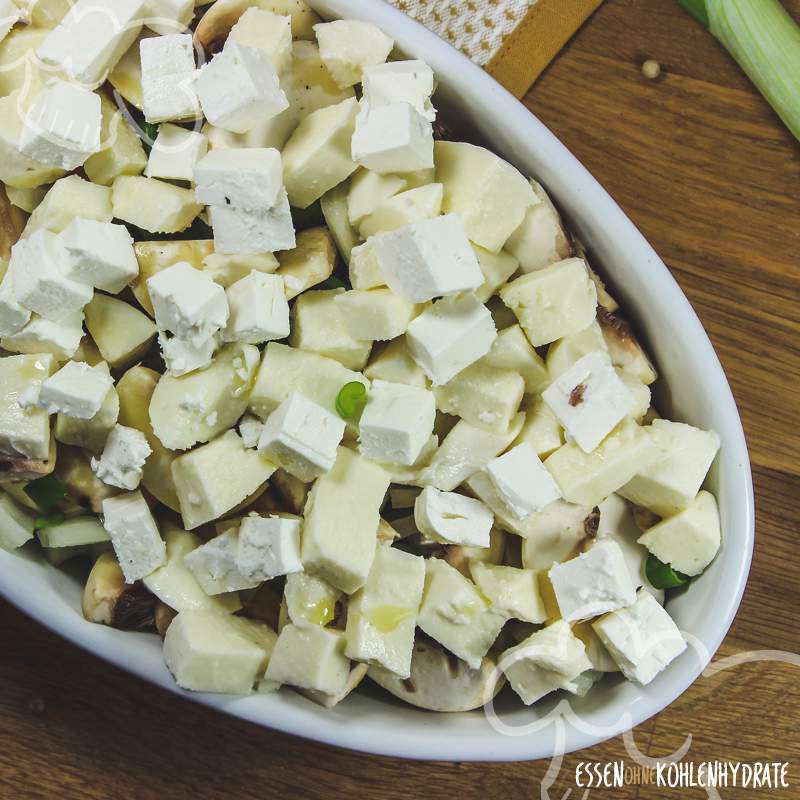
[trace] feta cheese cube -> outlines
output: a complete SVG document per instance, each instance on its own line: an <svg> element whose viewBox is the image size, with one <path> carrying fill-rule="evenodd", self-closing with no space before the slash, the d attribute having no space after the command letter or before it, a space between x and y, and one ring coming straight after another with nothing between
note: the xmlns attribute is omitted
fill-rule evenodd
<svg viewBox="0 0 800 800"><path fill-rule="evenodd" d="M336 606L343 594L324 580L306 572L298 572L287 575L284 593L288 617L291 622L300 625L307 624L325 626L335 618Z"/></svg>
<svg viewBox="0 0 800 800"><path fill-rule="evenodd" d="M60 236L67 255L65 274L68 279L115 294L119 293L139 275L139 269L133 247L133 240L124 225L100 222L75 217Z"/></svg>
<svg viewBox="0 0 800 800"><path fill-rule="evenodd" d="M103 524L111 539L112 545L127 584L132 583L148 575L166 562L166 548L146 501L139 490L104 499L102 503Z"/></svg>
<svg viewBox="0 0 800 800"><path fill-rule="evenodd" d="M166 632L163 645L164 661L180 687L195 691L229 693L240 695L248 694L263 677L277 635L265 625L248 619L220 613L217 609L187 609L181 611L173 620Z"/></svg>
<svg viewBox="0 0 800 800"><path fill-rule="evenodd" d="M170 35L186 29L193 18L195 6L193 0L144 0L143 19L144 25L151 30L161 35Z"/></svg>
<svg viewBox="0 0 800 800"><path fill-rule="evenodd" d="M658 451L645 429L639 426L631 418L626 418L592 453L586 454L576 443L568 442L551 454L544 463L555 479L565 499L570 502L593 507L618 490L640 471L649 467L658 458Z"/></svg>
<svg viewBox="0 0 800 800"><path fill-rule="evenodd" d="M636 588L633 583L624 555L619 545L613 540L605 539L598 542L589 550L577 557L551 567L548 574L563 619L569 622L585 620L632 604L635 600Z"/></svg>
<svg viewBox="0 0 800 800"><path fill-rule="evenodd" d="M213 336L196 346L190 342L175 336L170 336L164 332L158 332L158 340L161 354L169 374L178 377L204 368L210 365L218 345L218 338Z"/></svg>
<svg viewBox="0 0 800 800"><path fill-rule="evenodd" d="M348 218L351 224L356 225L365 217L370 214L380 202L393 196L405 189L407 185L406 179L397 175L383 175L364 168L359 168L353 175L350 181L347 197Z"/></svg>
<svg viewBox="0 0 800 800"><path fill-rule="evenodd" d="M155 313L156 323L160 329L167 330L196 347L201 345L227 324L228 316L228 305L225 290L205 274L191 267L188 262L179 262L148 278L147 285Z"/></svg>
<svg viewBox="0 0 800 800"><path fill-rule="evenodd" d="M317 626L300 626L289 624L282 629L270 658L265 676L267 680L334 695L344 691L350 671L350 662L345 653L345 637L343 632Z"/></svg>
<svg viewBox="0 0 800 800"><path fill-rule="evenodd" d="M505 651L500 658L499 665L514 690L526 705L530 705L553 691L566 687L582 673L592 668L582 641L573 634L567 622L559 620L533 634L520 644Z"/></svg>
<svg viewBox="0 0 800 800"><path fill-rule="evenodd" d="M223 533L209 540L184 556L184 563L205 592L210 596L242 590L254 588L262 582L259 578L245 574L239 570L237 561L239 552L239 528L231 527Z"/></svg>
<svg viewBox="0 0 800 800"><path fill-rule="evenodd" d="M137 429L116 424L111 431L105 444L101 457L91 459L91 469L103 483L131 491L137 488L141 480L143 467L152 450L144 434Z"/></svg>
<svg viewBox="0 0 800 800"><path fill-rule="evenodd" d="M494 520L492 512L480 501L454 492L443 492L431 486L426 486L416 499L414 507L414 517L417 527L429 540L446 544L461 544L477 547L490 547L490 533Z"/></svg>
<svg viewBox="0 0 800 800"><path fill-rule="evenodd" d="M561 497L561 492L551 475L544 466L533 448L528 442L516 446L503 455L490 461L487 467L487 472L493 484L508 507L517 518L522 519L542 510L548 505Z"/></svg>
<svg viewBox="0 0 800 800"><path fill-rule="evenodd" d="M58 323L43 317L35 316L18 332L0 339L0 347L11 352L30 354L49 354L59 361L69 360L76 352L83 336L83 312L77 310Z"/></svg>
<svg viewBox="0 0 800 800"><path fill-rule="evenodd" d="M417 623L418 627L445 648L463 660L473 669L480 668L482 660L497 637L507 617L493 610L487 601L472 582L442 559L430 558L425 561L426 573L424 590Z"/></svg>
<svg viewBox="0 0 800 800"><path fill-rule="evenodd" d="M379 466L365 459L347 448L340 447L333 468L314 483L305 506L305 519L301 548L302 561L307 570L318 575L343 592L352 594L366 582L374 558L379 520L379 511L390 482L390 475Z"/></svg>
<svg viewBox="0 0 800 800"><path fill-rule="evenodd" d="M650 466L642 471L618 491L621 495L637 505L643 506L660 516L667 517L687 508L692 504L720 447L720 438L714 431L705 431L686 424L656 418L649 427L649 432L661 456Z"/></svg>
<svg viewBox="0 0 800 800"><path fill-rule="evenodd" d="M257 254L279 250L292 250L296 244L295 234L287 193L282 189L275 205L269 208L260 210L247 210L225 206L209 206L209 215L214 235L214 245L217 252L231 254Z"/></svg>
<svg viewBox="0 0 800 800"><path fill-rule="evenodd" d="M720 546L721 536L719 513L715 497L707 491L700 491L692 503L687 508L647 529L638 541L663 562L669 564L678 571L690 576L699 575L713 560Z"/></svg>
<svg viewBox="0 0 800 800"><path fill-rule="evenodd" d="M56 79L49 83L36 95L26 113L18 147L22 153L42 163L68 170L75 169L83 164L90 155L100 150L101 113L99 96L79 86Z"/></svg>
<svg viewBox="0 0 800 800"><path fill-rule="evenodd" d="M537 347L583 330L593 323L596 315L597 295L595 286L582 259L572 258L518 278L501 289L499 293L502 300L515 314L532 345Z"/></svg>
<svg viewBox="0 0 800 800"><path fill-rule="evenodd" d="M591 625L626 677L642 685L648 684L670 663L686 649L687 645L680 631L668 613L645 588L638 590L634 604L605 615Z"/></svg>
<svg viewBox="0 0 800 800"><path fill-rule="evenodd" d="M30 320L31 312L17 301L13 283L13 273L10 263L4 273L0 282L0 336L8 336L18 332Z"/></svg>
<svg viewBox="0 0 800 800"><path fill-rule="evenodd" d="M366 584L349 600L346 629L346 656L355 660L381 666L404 678L409 678L416 621L425 581L425 562L423 558L389 547L378 547Z"/></svg>
<svg viewBox="0 0 800 800"><path fill-rule="evenodd" d="M94 88L103 83L110 71L135 41L141 30L141 19L144 11L142 0L105 0L101 5L94 0L78 0L69 10L36 51L36 55L45 64L56 68L78 83Z"/></svg>
<svg viewBox="0 0 800 800"><path fill-rule="evenodd" d="M43 382L33 404L49 413L61 413L80 419L89 419L97 414L109 390L114 385L106 362L101 362L93 367L83 362L70 361Z"/></svg>
<svg viewBox="0 0 800 800"><path fill-rule="evenodd" d="M351 86L362 81L362 71L367 67L385 62L394 45L393 40L377 27L369 23L350 19L317 24L314 28L319 46L320 57L336 83L341 89Z"/></svg>
<svg viewBox="0 0 800 800"><path fill-rule="evenodd" d="M55 437L58 442L83 448L92 453L101 453L111 431L114 427L118 419L120 406L118 393L113 386L108 391L98 412L88 420L83 420L60 413L56 416Z"/></svg>
<svg viewBox="0 0 800 800"><path fill-rule="evenodd" d="M240 436L246 448L252 449L257 447L263 428L264 423L256 417L246 413L239 422L238 428Z"/></svg>
<svg viewBox="0 0 800 800"><path fill-rule="evenodd" d="M93 291L91 287L70 278L67 274L68 257L60 237L48 230L39 230L26 239L20 240L12 247L10 268L14 275L14 289L17 301L28 309L56 322L62 321L81 309L92 299Z"/></svg>
<svg viewBox="0 0 800 800"><path fill-rule="evenodd" d="M359 422L359 438L361 451L368 459L410 466L415 464L433 431L436 411L434 395L428 389L376 380L368 393L367 401Z"/></svg>
<svg viewBox="0 0 800 800"><path fill-rule="evenodd" d="M356 170L357 166L351 156L351 142L358 112L358 104L355 98L351 97L336 104L316 110L304 118L284 146L282 153L284 182L292 205L299 208L306 208L327 192L344 181Z"/></svg>
<svg viewBox="0 0 800 800"><path fill-rule="evenodd" d="M0 357L0 454L13 457L20 455L36 459L47 458L50 448L50 421L47 413L37 408L25 409L20 404L20 397L27 392L38 392L43 381L50 375L52 368L52 357L46 354Z"/></svg>
<svg viewBox="0 0 800 800"><path fill-rule="evenodd" d="M279 576L303 571L303 565L300 559L300 520L276 515L265 517L251 515L244 518L240 524L236 562L238 571L243 575L261 581L267 581Z"/></svg>
<svg viewBox="0 0 800 800"><path fill-rule="evenodd" d="M195 62L193 42L191 34L174 33L166 35L140 39L141 78L143 109L146 121L155 123L171 120L190 120L200 117L200 105L195 84Z"/></svg>
<svg viewBox="0 0 800 800"><path fill-rule="evenodd" d="M296 391L292 391L289 395L269 416L264 424L258 444L258 450L296 478L308 482L331 470L337 457L337 448L344 434L345 424L343 420Z"/></svg>
<svg viewBox="0 0 800 800"><path fill-rule="evenodd" d="M441 212L443 193L442 184L432 183L401 192L378 203L370 214L363 218L359 226L359 231L362 237L367 238L377 234L390 232L425 220L438 218Z"/></svg>
<svg viewBox="0 0 800 800"><path fill-rule="evenodd" d="M246 148L213 149L197 165L194 172L195 190L197 201L206 205L226 206L248 210L262 210L273 207L279 200L283 185L281 155L275 148Z"/></svg>
<svg viewBox="0 0 800 800"><path fill-rule="evenodd" d="M160 126L152 146L144 173L147 177L174 180L191 181L194 177L196 166L206 155L208 148L208 137L203 133L187 129L171 123L165 123Z"/></svg>
<svg viewBox="0 0 800 800"><path fill-rule="evenodd" d="M230 30L227 41L263 49L267 54L277 73L281 74L292 66L292 41L291 18L262 8L252 6L247 8Z"/></svg>
<svg viewBox="0 0 800 800"><path fill-rule="evenodd" d="M352 160L378 173L405 172L429 169L434 166L434 148L432 124L408 103L400 102L374 108L362 101L361 109L356 120L351 145Z"/></svg>
<svg viewBox="0 0 800 800"><path fill-rule="evenodd" d="M194 84L204 113L209 122L217 127L236 133L245 133L260 123L272 118L288 107L289 103L284 92L280 87L279 78L267 54L261 49L232 42L228 42L222 51L218 53L198 71Z"/></svg>
<svg viewBox="0 0 800 800"><path fill-rule="evenodd" d="M435 385L445 384L461 371L479 359L489 351L497 335L494 323L488 309L472 294L465 294L443 298L427 309L409 324L406 335L407 346L412 357Z"/></svg>
<svg viewBox="0 0 800 800"><path fill-rule="evenodd" d="M191 530L204 523L221 517L256 491L276 469L274 465L251 450L246 449L242 441L235 431L229 430L212 441L177 457L172 463L171 468L185 528ZM225 464L224 474L220 472L220 464Z"/></svg>
<svg viewBox="0 0 800 800"><path fill-rule="evenodd" d="M422 310L418 306L402 298L387 288L379 288L374 290L364 291L355 289L336 295L334 299L339 308L342 320L350 335L355 339L363 341L379 341L393 339L404 334L411 320Z"/></svg>
<svg viewBox="0 0 800 800"><path fill-rule="evenodd" d="M545 622L547 615L544 603L541 596L537 574L532 570L484 563L477 559L471 559L469 563L470 574L480 591L491 603L493 609L511 619L517 619L537 624Z"/></svg>
<svg viewBox="0 0 800 800"><path fill-rule="evenodd" d="M401 337L387 343L380 352L371 356L370 361L364 371L364 375L371 381L380 380L403 384L424 389L428 388L428 381L425 374L413 360L409 354L405 339Z"/></svg>
<svg viewBox="0 0 800 800"><path fill-rule="evenodd" d="M437 114L430 101L434 89L434 72L425 62L418 60L405 60L367 66L363 70L363 95L368 105L373 109L401 102L409 104L427 120L433 121Z"/></svg>
<svg viewBox="0 0 800 800"><path fill-rule="evenodd" d="M256 344L271 340L286 338L290 333L289 308L285 295L283 278L278 275L262 273L254 270L247 276L233 284L226 291L230 311L227 325L222 335L223 341L239 341Z"/></svg>
<svg viewBox="0 0 800 800"><path fill-rule="evenodd" d="M614 370L607 352L597 350L581 358L542 393L543 398L566 430L568 435L587 453L591 453L623 418L629 414L635 404L635 398Z"/></svg>
<svg viewBox="0 0 800 800"><path fill-rule="evenodd" d="M35 521L33 515L19 505L6 492L0 492L0 548L9 551L19 548L33 538Z"/></svg>

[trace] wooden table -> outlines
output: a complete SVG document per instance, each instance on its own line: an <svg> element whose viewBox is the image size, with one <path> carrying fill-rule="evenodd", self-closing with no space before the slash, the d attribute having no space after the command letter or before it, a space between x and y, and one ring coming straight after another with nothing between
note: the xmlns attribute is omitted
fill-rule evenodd
<svg viewBox="0 0 800 800"><path fill-rule="evenodd" d="M704 322L732 383L750 444L757 498L757 545L749 584L739 614L717 658L752 650L799 650L800 571L797 506L800 495L800 386L800 148L720 47L670 0L608 0L526 97L526 104L543 119L610 191L665 259ZM183 701L106 665L42 629L6 604L0 604L0 796L1 800L104 798L322 798L494 798L537 797L547 764L417 764L344 752L257 728ZM637 728L632 735L643 753L655 757L671 753L691 734L690 760L795 760L789 774L794 787L780 796L800 798L800 675L796 667L767 661L747 664L700 681L666 711ZM575 763L626 757L622 737L565 759L550 796L582 796L575 786ZM701 790L670 791L636 785L592 792L592 797L634 798L705 797ZM643 79L639 67L645 58L658 59L664 71L657 81ZM723 798L755 798L762 792L727 789ZM789 0L788 7L800 19L800 0Z"/></svg>

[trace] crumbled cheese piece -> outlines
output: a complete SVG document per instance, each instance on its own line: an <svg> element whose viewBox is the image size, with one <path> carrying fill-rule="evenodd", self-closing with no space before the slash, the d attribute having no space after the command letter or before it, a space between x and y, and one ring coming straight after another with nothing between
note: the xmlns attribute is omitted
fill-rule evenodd
<svg viewBox="0 0 800 800"><path fill-rule="evenodd" d="M258 442L263 431L264 423L256 417L247 413L239 422L238 429L245 447L252 449L258 447Z"/></svg>
<svg viewBox="0 0 800 800"><path fill-rule="evenodd" d="M230 312L227 325L222 335L223 341L240 341L252 344L257 344L272 340L285 338L290 333L289 308L285 293L283 277L277 275L254 271L231 286L226 290Z"/></svg>
<svg viewBox="0 0 800 800"><path fill-rule="evenodd" d="M239 550L239 530L235 526L188 553L184 558L184 563L207 594L212 596L228 592L248 589L257 587L262 580L241 573L238 568L237 561Z"/></svg>
<svg viewBox="0 0 800 800"><path fill-rule="evenodd" d="M220 253L233 254L257 254L274 251L295 249L296 243L295 232L286 190L280 190L276 204L268 209L248 210L224 206L209 206L209 216L214 235L215 250Z"/></svg>
<svg viewBox="0 0 800 800"><path fill-rule="evenodd" d="M75 217L60 236L67 254L65 274L67 278L114 294L119 293L139 275L139 268L133 248L133 240L125 226Z"/></svg>
<svg viewBox="0 0 800 800"><path fill-rule="evenodd" d="M207 367L211 362L219 341L216 336L211 336L197 346L177 336L170 336L162 331L157 334L162 357L169 373L174 376L180 376Z"/></svg>
<svg viewBox="0 0 800 800"><path fill-rule="evenodd" d="M93 367L83 362L70 361L43 382L35 402L36 406L45 410L49 413L62 413L68 416L86 420L96 415L113 383L107 363L101 362Z"/></svg>
<svg viewBox="0 0 800 800"><path fill-rule="evenodd" d="M13 283L13 274L10 264L0 282L0 336L8 336L17 332L28 322L32 313L18 302Z"/></svg>
<svg viewBox="0 0 800 800"><path fill-rule="evenodd" d="M12 352L31 354L49 354L62 361L70 358L77 352L83 333L83 323L84 315L82 311L77 311L57 322L34 315L29 322L17 332L0 340L1 347Z"/></svg>
<svg viewBox="0 0 800 800"><path fill-rule="evenodd" d="M139 430L117 424L111 431L106 441L101 457L91 459L91 469L103 483L131 491L137 488L141 480L143 467L152 450L144 434Z"/></svg>
<svg viewBox="0 0 800 800"><path fill-rule="evenodd" d="M303 565L300 559L300 519L273 515L266 517L250 515L242 520L239 530L237 558L236 563L238 571L244 576L262 581L267 581L279 576L303 571Z"/></svg>
<svg viewBox="0 0 800 800"><path fill-rule="evenodd" d="M514 447L503 455L490 461L487 467L488 476L504 502L517 518L522 519L542 510L548 505L561 497L561 493L552 476L544 466L530 443L523 443Z"/></svg>

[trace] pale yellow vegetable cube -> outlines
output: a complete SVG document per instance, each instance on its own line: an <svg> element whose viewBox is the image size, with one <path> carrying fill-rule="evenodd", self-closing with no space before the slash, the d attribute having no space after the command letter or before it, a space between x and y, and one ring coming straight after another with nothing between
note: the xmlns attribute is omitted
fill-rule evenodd
<svg viewBox="0 0 800 800"><path fill-rule="evenodd" d="M525 421L514 445L529 443L540 458L544 458L562 445L564 441L563 429L552 411L539 395L530 401L527 405L523 404L525 413Z"/></svg>
<svg viewBox="0 0 800 800"><path fill-rule="evenodd" d="M6 193L11 204L30 214L42 202L48 188L43 186L32 188L18 188L11 186L6 186Z"/></svg>
<svg viewBox="0 0 800 800"><path fill-rule="evenodd" d="M349 273L350 283L354 289L367 290L384 286L385 280L372 243L368 241L354 247L350 252Z"/></svg>
<svg viewBox="0 0 800 800"><path fill-rule="evenodd" d="M538 624L546 621L546 611L541 597L536 573L532 570L520 569L514 567L487 564L474 559L469 565L472 578L483 595L490 600L493 609L511 618Z"/></svg>
<svg viewBox="0 0 800 800"><path fill-rule="evenodd" d="M18 399L21 393L27 390L37 391L43 381L51 374L54 365L52 356L48 354L7 356L0 358L0 453L13 457L21 455L34 459L47 459L50 449L50 418L47 411L35 407L24 409L19 405Z"/></svg>
<svg viewBox="0 0 800 800"><path fill-rule="evenodd" d="M385 232L389 232L413 223L439 216L441 212L443 199L443 184L433 183L430 185L414 188L395 195L379 203L369 215L362 219L359 225L359 232L363 238Z"/></svg>
<svg viewBox="0 0 800 800"><path fill-rule="evenodd" d="M195 202L194 191L156 179L139 176L121 175L114 180L112 186L113 216L152 233L176 233L187 229L202 210L203 206Z"/></svg>
<svg viewBox="0 0 800 800"><path fill-rule="evenodd" d="M479 362L496 368L513 370L520 374L524 381L526 393L532 394L541 392L550 382L550 376L543 360L533 348L519 325L514 325L500 331L489 352Z"/></svg>
<svg viewBox="0 0 800 800"><path fill-rule="evenodd" d="M29 219L22 236L26 237L35 231L43 228L59 234L76 217L104 222L110 222L114 216L111 204L111 190L107 187L97 185L83 179L76 175L69 175L56 181L36 208Z"/></svg>
<svg viewBox="0 0 800 800"><path fill-rule="evenodd" d="M336 611L336 605L342 595L340 591L321 578L305 572L287 574L284 595L289 619L296 624L310 624L324 626L333 621Z"/></svg>
<svg viewBox="0 0 800 800"><path fill-rule="evenodd" d="M270 274L275 272L279 266L279 262L272 253L265 252L260 254L246 255L211 253L203 258L203 271L217 283L226 288L249 275L251 271L256 271Z"/></svg>
<svg viewBox="0 0 800 800"><path fill-rule="evenodd" d="M296 236L296 248L281 252L277 256L279 264L277 274L283 277L287 300L291 300L296 296L330 277L336 263L336 247L328 230L322 226L299 231Z"/></svg>
<svg viewBox="0 0 800 800"><path fill-rule="evenodd" d="M147 157L140 139L114 103L101 93L101 150L90 156L84 164L84 170L91 181L97 184L110 185L118 175L139 175L147 164Z"/></svg>
<svg viewBox="0 0 800 800"><path fill-rule="evenodd" d="M400 337L389 342L378 352L374 351L364 372L364 376L371 380L381 380L424 388L428 388L429 382L425 374L411 357L408 351L404 337Z"/></svg>
<svg viewBox="0 0 800 800"><path fill-rule="evenodd" d="M353 338L363 341L383 341L393 339L404 334L409 324L422 310L424 306L409 302L387 288L379 288L370 291L354 290L346 291L335 296L335 304L338 306L345 329Z"/></svg>
<svg viewBox="0 0 800 800"><path fill-rule="evenodd" d="M124 368L142 357L150 347L156 334L155 323L127 302L95 291L93 299L84 309L86 327L104 359L112 369Z"/></svg>
<svg viewBox="0 0 800 800"><path fill-rule="evenodd" d="M349 182L343 182L323 195L320 201L320 205L324 218L338 249L345 263L349 264L351 252L360 240L358 233L350 223L348 217L347 199Z"/></svg>
<svg viewBox="0 0 800 800"><path fill-rule="evenodd" d="M109 434L117 422L119 414L119 397L116 389L112 386L109 390L98 412L89 419L85 420L59 413L56 418L55 433L56 440L62 443L83 448L95 454L101 453Z"/></svg>
<svg viewBox="0 0 800 800"><path fill-rule="evenodd" d="M4 491L0 491L0 548L10 551L19 548L34 537L34 516L19 505Z"/></svg>
<svg viewBox="0 0 800 800"><path fill-rule="evenodd" d="M582 357L592 352L598 351L607 352L607 348L599 324L594 320L588 327L579 332L568 335L551 344L548 348L546 356L546 364L551 382L554 381L570 368Z"/></svg>
<svg viewBox="0 0 800 800"><path fill-rule="evenodd" d="M484 283L474 291L480 302L485 302L496 293L499 288L509 280L519 267L517 260L507 252L503 251L493 253L483 248L473 244L473 249L484 277Z"/></svg>

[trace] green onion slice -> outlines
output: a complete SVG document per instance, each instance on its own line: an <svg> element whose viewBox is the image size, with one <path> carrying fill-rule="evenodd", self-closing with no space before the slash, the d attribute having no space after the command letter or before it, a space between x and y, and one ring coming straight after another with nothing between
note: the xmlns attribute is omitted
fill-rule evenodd
<svg viewBox="0 0 800 800"><path fill-rule="evenodd" d="M646 576L648 580L655 589L665 589L674 588L686 584L690 579L690 577L673 569L669 564L665 564L654 555L650 554L647 559L645 568Z"/></svg>
<svg viewBox="0 0 800 800"><path fill-rule="evenodd" d="M46 513L51 511L58 503L66 497L67 491L66 485L59 480L55 475L50 474L30 482L24 487L24 491L37 506L42 511Z"/></svg>
<svg viewBox="0 0 800 800"><path fill-rule="evenodd" d="M34 526L36 530L40 530L56 526L64 522L65 518L64 514L59 511L54 511L52 513L37 517L35 520Z"/></svg>
<svg viewBox="0 0 800 800"><path fill-rule="evenodd" d="M338 413L344 420L352 420L357 418L363 410L366 404L366 388L362 382L354 381L344 385L336 397L335 406Z"/></svg>

